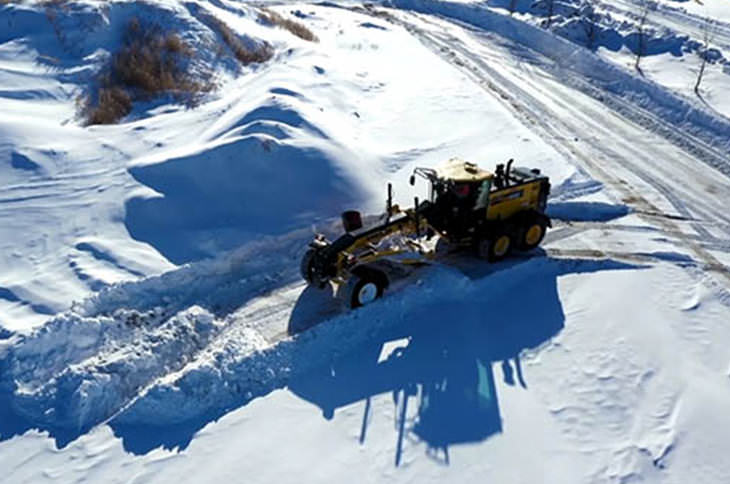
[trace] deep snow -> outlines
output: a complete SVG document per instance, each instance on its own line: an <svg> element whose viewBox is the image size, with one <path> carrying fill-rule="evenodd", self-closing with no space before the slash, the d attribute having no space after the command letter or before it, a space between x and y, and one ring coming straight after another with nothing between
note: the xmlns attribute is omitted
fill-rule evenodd
<svg viewBox="0 0 730 484"><path fill-rule="evenodd" d="M730 223L724 204L729 194L728 120L685 95L619 66L599 49L598 55L534 26L527 12L509 18L490 2L481 6L426 0L397 0L398 9L351 5L284 5L273 8L310 26L320 40L313 44L257 22L253 6L230 1L179 3L169 0L150 6L115 1L111 9L89 0L57 14L66 35L57 37L42 8L2 6L0 21L13 26L0 40L0 161L1 266L0 285L0 462L8 482L239 480L258 482L386 481L609 482L727 482L730 470L723 458L730 424L723 410L730 401L728 343ZM408 204L414 194L405 182L412 166L434 164L455 154L488 166L515 156L519 165L540 167L554 183L548 211L556 222L540 250L494 266L457 255L413 274L372 306L348 313L325 291L303 287L297 264L314 225L330 234L339 230L333 218L344 206L381 210L385 181L394 181L398 203ZM115 34L131 14L154 15L182 26L194 45L207 45L215 35L199 18L202 8L226 20L239 34L271 42L278 54L266 65L240 70L227 58L203 58L220 75L220 88L193 110L164 101L140 107L118 126L83 128L75 115L74 99L119 37ZM52 70L43 63L50 54L61 62Z"/></svg>

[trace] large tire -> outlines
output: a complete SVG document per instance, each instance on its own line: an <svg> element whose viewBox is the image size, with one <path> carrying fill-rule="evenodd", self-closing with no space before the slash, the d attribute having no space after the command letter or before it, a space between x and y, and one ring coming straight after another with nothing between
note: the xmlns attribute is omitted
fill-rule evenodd
<svg viewBox="0 0 730 484"><path fill-rule="evenodd" d="M545 221L538 217L529 217L521 227L518 233L517 242L518 248L523 251L528 251L537 247L542 241L546 233L547 225Z"/></svg>
<svg viewBox="0 0 730 484"><path fill-rule="evenodd" d="M442 257L447 255L454 250L454 245L447 239L441 236L440 235L434 246L434 254L438 257Z"/></svg>
<svg viewBox="0 0 730 484"><path fill-rule="evenodd" d="M347 288L346 299L352 309L364 306L371 303L382 296L386 285L384 276L377 272L372 270L360 271L359 274L354 274L348 282Z"/></svg>
<svg viewBox="0 0 730 484"><path fill-rule="evenodd" d="M316 250L310 247L303 256L300 265L300 271L302 278L310 284L314 283L312 276L312 270L311 266Z"/></svg>
<svg viewBox="0 0 730 484"><path fill-rule="evenodd" d="M511 253L514 243L514 239L511 234L507 230L498 232L492 236L480 240L477 248L478 256L491 262L496 262L504 259Z"/></svg>

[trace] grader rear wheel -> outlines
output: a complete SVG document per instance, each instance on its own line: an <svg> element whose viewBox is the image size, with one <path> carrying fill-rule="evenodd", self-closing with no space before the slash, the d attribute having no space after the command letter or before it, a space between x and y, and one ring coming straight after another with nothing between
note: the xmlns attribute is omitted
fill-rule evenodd
<svg viewBox="0 0 730 484"><path fill-rule="evenodd" d="M539 245L545 236L546 230L546 225L544 221L536 219L531 219L524 225L520 231L519 238L519 248L524 251L527 251L533 249Z"/></svg>
<svg viewBox="0 0 730 484"><path fill-rule="evenodd" d="M494 236L480 240L478 247L478 256L491 262L500 261L509 255L513 247L513 239L509 232L499 232Z"/></svg>

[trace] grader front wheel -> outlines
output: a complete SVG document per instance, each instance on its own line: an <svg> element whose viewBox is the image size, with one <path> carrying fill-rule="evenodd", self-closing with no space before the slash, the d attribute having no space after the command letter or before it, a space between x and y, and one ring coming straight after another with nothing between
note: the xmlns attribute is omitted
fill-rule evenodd
<svg viewBox="0 0 730 484"><path fill-rule="evenodd" d="M347 285L346 292L346 299L352 309L367 305L371 303L382 296L387 284L387 280L386 276L378 271L372 270L362 270L352 276Z"/></svg>
<svg viewBox="0 0 730 484"><path fill-rule="evenodd" d="M315 249L309 248L303 256L300 263L300 271L302 278L310 284L314 283L312 275L312 261L314 257L315 253Z"/></svg>

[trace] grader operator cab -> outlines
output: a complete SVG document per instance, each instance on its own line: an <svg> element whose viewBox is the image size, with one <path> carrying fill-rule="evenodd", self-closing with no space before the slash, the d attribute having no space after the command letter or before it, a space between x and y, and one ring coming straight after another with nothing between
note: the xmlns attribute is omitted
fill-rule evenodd
<svg viewBox="0 0 730 484"><path fill-rule="evenodd" d="M402 209L392 203L392 188L389 184L386 213L375 222L364 226L359 212L347 211L341 216L345 233L332 242L320 234L315 236L301 262L302 277L310 284L322 287L334 282L338 292L352 308L364 305L381 296L390 283L391 274L398 271L398 266L423 264L439 256L438 246L445 242L449 247L471 250L477 256L493 262L503 259L514 250L528 251L538 246L551 222L545 211L550 186L548 178L537 169L512 168L513 159L505 165L498 164L494 173L459 159L452 159L436 169L416 168L410 179L411 186L415 184L417 175L429 181L429 198L420 202L417 197L412 208Z"/></svg>

